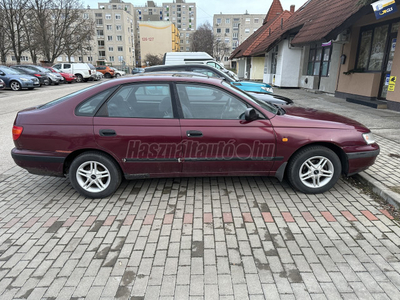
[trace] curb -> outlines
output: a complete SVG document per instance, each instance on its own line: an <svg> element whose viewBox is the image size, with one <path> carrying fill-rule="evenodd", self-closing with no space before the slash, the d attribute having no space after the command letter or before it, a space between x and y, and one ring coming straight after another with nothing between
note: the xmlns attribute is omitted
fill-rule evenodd
<svg viewBox="0 0 400 300"><path fill-rule="evenodd" d="M360 180L365 184L366 184L371 187L374 193L375 193L384 199L384 200L393 205L398 209L400 208L400 194L394 192L389 188L380 182L364 172L357 175Z"/></svg>

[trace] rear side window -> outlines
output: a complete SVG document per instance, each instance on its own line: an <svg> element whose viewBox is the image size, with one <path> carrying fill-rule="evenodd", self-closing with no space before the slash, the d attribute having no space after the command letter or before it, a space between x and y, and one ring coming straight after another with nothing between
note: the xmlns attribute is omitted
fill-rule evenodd
<svg viewBox="0 0 400 300"><path fill-rule="evenodd" d="M97 111L103 102L114 92L117 87L112 87L114 88L108 89L96 95L91 97L78 105L75 111L75 115L80 116L88 116L92 117Z"/></svg>
<svg viewBox="0 0 400 300"><path fill-rule="evenodd" d="M174 118L170 89L169 84L159 83L155 83L153 84L141 84L127 85L118 90L107 103L106 107L107 111L106 115L115 118L148 118L152 119L167 118ZM104 113L102 108L101 116Z"/></svg>

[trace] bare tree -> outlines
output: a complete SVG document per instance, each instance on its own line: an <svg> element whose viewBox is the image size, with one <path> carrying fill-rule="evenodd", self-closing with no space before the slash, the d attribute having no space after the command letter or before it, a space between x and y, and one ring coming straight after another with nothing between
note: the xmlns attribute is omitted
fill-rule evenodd
<svg viewBox="0 0 400 300"><path fill-rule="evenodd" d="M4 10L0 8L0 41L3 41L1 42L0 43L0 60L2 64L5 64L7 55L10 49L10 45L8 36L6 33L6 26L5 19Z"/></svg>
<svg viewBox="0 0 400 300"><path fill-rule="evenodd" d="M27 8L28 0L0 0L0 9L2 12L3 25L10 44L10 47L16 59L17 63L20 63L22 54L27 49L26 38L26 33L23 26L25 17L28 12Z"/></svg>
<svg viewBox="0 0 400 300"><path fill-rule="evenodd" d="M229 45L224 42L218 37L217 36L214 40L213 45L213 57L218 61L222 61L224 57L228 55L230 53L230 49Z"/></svg>
<svg viewBox="0 0 400 300"><path fill-rule="evenodd" d="M213 38L212 27L208 21L203 24L199 26L197 30L191 36L191 51L197 52L201 51L202 52L206 52L212 56L213 54Z"/></svg>
<svg viewBox="0 0 400 300"><path fill-rule="evenodd" d="M52 62L60 55L67 52L70 57L79 50L82 43L86 43L89 34L94 35L94 22L87 18L83 18L83 5L81 0L30 0L31 8L35 17L35 25L39 34L38 37L40 47L40 51L47 61Z"/></svg>
<svg viewBox="0 0 400 300"><path fill-rule="evenodd" d="M161 65L163 64L163 60L161 56L156 55L152 54L146 54L145 59L146 65L149 66Z"/></svg>

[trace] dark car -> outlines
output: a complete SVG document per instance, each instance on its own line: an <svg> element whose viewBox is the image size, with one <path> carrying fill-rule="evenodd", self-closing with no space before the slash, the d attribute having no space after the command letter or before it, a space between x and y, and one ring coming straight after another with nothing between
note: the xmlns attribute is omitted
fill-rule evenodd
<svg viewBox="0 0 400 300"><path fill-rule="evenodd" d="M6 85L4 81L1 79L0 80L0 89L5 89Z"/></svg>
<svg viewBox="0 0 400 300"><path fill-rule="evenodd" d="M264 83L255 82L247 81L239 81L229 75L221 70L215 68L204 64L186 64L184 65L163 65L148 67L144 69L144 73L157 72L169 71L182 72L194 72L204 74L210 77L221 78L225 80L240 89L244 91L252 93L252 95L264 101L268 101L268 102L281 105L286 105L294 103L291 99L284 97L276 95L272 93L272 88L268 85Z"/></svg>
<svg viewBox="0 0 400 300"><path fill-rule="evenodd" d="M34 76L39 79L39 86L45 85L49 85L50 83L48 77L45 72L33 69L25 65L13 65L15 66L11 66L11 68L16 69L25 74Z"/></svg>
<svg viewBox="0 0 400 300"><path fill-rule="evenodd" d="M23 73L16 69L14 69L4 66L0 66L0 78L4 81L7 88L10 88L15 91L18 91L24 88L30 89L34 89L34 88L39 86L39 81L35 76L27 75Z"/></svg>
<svg viewBox="0 0 400 300"><path fill-rule="evenodd" d="M133 68L132 70L132 74L136 74L143 73L144 72L144 68Z"/></svg>
<svg viewBox="0 0 400 300"><path fill-rule="evenodd" d="M332 113L291 106L275 106L253 98L223 80L200 77L166 75L148 76L117 79L92 86L43 105L20 111L14 120L13 135L15 147L12 151L12 156L16 164L35 174L62 176L67 175L73 187L83 195L92 198L107 197L117 190L122 178L135 179L154 177L209 176L274 176L281 180L286 177L294 188L305 193L322 193L332 188L342 173L349 175L365 170L375 162L379 149L369 129L355 121Z"/></svg>

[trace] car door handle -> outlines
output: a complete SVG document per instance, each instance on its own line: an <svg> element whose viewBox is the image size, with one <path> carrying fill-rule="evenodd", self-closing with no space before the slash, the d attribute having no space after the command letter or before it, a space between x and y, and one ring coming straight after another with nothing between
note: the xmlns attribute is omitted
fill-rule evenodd
<svg viewBox="0 0 400 300"><path fill-rule="evenodd" d="M104 137L111 136L116 136L116 134L115 130L109 129L103 129L99 130L100 137L101 136L106 136Z"/></svg>
<svg viewBox="0 0 400 300"><path fill-rule="evenodd" d="M192 130L188 130L187 133L187 137L202 137L203 135L204 134L200 131Z"/></svg>

